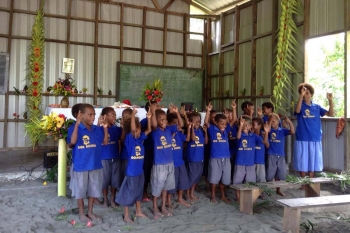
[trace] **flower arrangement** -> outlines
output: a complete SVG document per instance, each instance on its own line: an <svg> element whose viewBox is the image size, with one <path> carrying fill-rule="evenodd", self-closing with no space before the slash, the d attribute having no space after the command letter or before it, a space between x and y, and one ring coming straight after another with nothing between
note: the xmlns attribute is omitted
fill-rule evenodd
<svg viewBox="0 0 350 233"><path fill-rule="evenodd" d="M160 101L163 99L164 92L163 94L162 87L162 83L160 79L157 79L156 81L155 79L153 85L150 85L148 82L145 86L141 96L140 100L161 102Z"/></svg>
<svg viewBox="0 0 350 233"><path fill-rule="evenodd" d="M57 114L53 112L49 115L44 115L41 120L40 122L40 126L41 130L46 136L50 138L54 138L55 140L63 138L65 139L67 137L68 133L68 129L74 122L75 121L71 119L67 120L64 114Z"/></svg>
<svg viewBox="0 0 350 233"><path fill-rule="evenodd" d="M74 80L70 77L72 76L68 76L68 78L64 79L59 78L59 79L54 85L51 90L52 91L54 95L62 95L67 96L75 94L75 90L74 89L76 88L74 84Z"/></svg>

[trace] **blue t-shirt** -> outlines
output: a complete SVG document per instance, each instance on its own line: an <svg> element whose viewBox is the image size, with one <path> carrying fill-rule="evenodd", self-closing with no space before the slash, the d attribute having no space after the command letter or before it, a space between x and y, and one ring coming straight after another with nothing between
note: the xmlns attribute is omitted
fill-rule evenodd
<svg viewBox="0 0 350 233"><path fill-rule="evenodd" d="M120 158L119 151L119 141L121 134L121 128L113 125L110 127L108 127L108 144L106 145L102 145L102 151L101 158L102 160L111 159L115 159ZM102 133L104 129L101 127Z"/></svg>
<svg viewBox="0 0 350 233"><path fill-rule="evenodd" d="M270 155L281 156L285 156L284 148L285 142L285 137L290 134L290 130L278 127L280 128L276 129L271 128L271 131L270 131L268 136L270 145L267 151L268 154Z"/></svg>
<svg viewBox="0 0 350 233"><path fill-rule="evenodd" d="M237 152L235 164L237 165L248 166L252 166L256 163L254 162L255 156L255 149L256 145L260 143L263 139L261 137L255 134L251 133L246 134L242 132L241 134L241 138L237 140Z"/></svg>
<svg viewBox="0 0 350 233"><path fill-rule="evenodd" d="M128 154L126 148L125 143L122 144L121 152L120 155L121 153L120 158L123 160L128 160L129 155Z"/></svg>
<svg viewBox="0 0 350 233"><path fill-rule="evenodd" d="M311 106L307 105L303 100L301 107L301 109L299 113L294 113L294 114L297 118L296 136L296 140L299 141L312 141L317 142L322 140L322 130L321 121L320 117L325 115L327 112L327 110L323 108L319 105L311 102Z"/></svg>
<svg viewBox="0 0 350 233"><path fill-rule="evenodd" d="M142 132L139 138L133 138L132 133L128 133L126 136L125 141L125 145L128 156L128 161L126 171L126 175L129 176L138 176L142 174L143 173L144 153L144 149L143 142L147 137L144 132Z"/></svg>
<svg viewBox="0 0 350 233"><path fill-rule="evenodd" d="M77 172L87 171L100 169L102 168L101 157L101 152L102 144L104 137L104 135L99 126L93 125L92 124L90 132L81 122L78 127L78 134L77 141L73 149L74 158L73 162L74 166L73 169ZM71 139L71 133L70 136Z"/></svg>
<svg viewBox="0 0 350 233"><path fill-rule="evenodd" d="M264 115L262 118L264 123L267 122L268 122L268 115Z"/></svg>
<svg viewBox="0 0 350 233"><path fill-rule="evenodd" d="M208 131L210 138L211 145L210 158L230 158L230 153L228 141L228 134L230 127L228 126L222 133L216 125L211 124L208 129Z"/></svg>
<svg viewBox="0 0 350 233"><path fill-rule="evenodd" d="M173 151L172 151L174 162L174 166L177 167L178 167L184 164L183 157L183 142L186 141L186 136L180 131L179 131L173 136L172 143L172 147Z"/></svg>
<svg viewBox="0 0 350 233"><path fill-rule="evenodd" d="M144 144L145 150L149 152L149 154L153 154L153 145L152 132L151 132L146 136L148 136L146 140L145 139ZM141 127L141 131L143 132L147 130L148 122L148 118L145 118L140 121Z"/></svg>
<svg viewBox="0 0 350 233"><path fill-rule="evenodd" d="M255 158L254 160L255 164L265 164L265 151L266 153L265 149L266 149L264 144L263 141L263 137L258 135L261 139L262 140L258 142L255 147Z"/></svg>
<svg viewBox="0 0 350 233"><path fill-rule="evenodd" d="M187 145L186 156L186 160L190 162L200 162L204 160L204 155L205 135L205 131L204 133L203 129L200 128L198 129L194 129L195 137L195 141L189 141L189 143Z"/></svg>
<svg viewBox="0 0 350 233"><path fill-rule="evenodd" d="M229 143L230 155L233 157L237 152L237 142L236 135L237 137L238 128L236 124L234 124L231 128L230 126L229 137Z"/></svg>
<svg viewBox="0 0 350 233"><path fill-rule="evenodd" d="M154 144L154 164L158 165L161 164L167 164L173 162L172 147L172 143L171 145L172 139L172 134L178 132L177 125L173 125L171 126L167 126L164 130L164 131L160 129L157 127L152 133L153 140Z"/></svg>

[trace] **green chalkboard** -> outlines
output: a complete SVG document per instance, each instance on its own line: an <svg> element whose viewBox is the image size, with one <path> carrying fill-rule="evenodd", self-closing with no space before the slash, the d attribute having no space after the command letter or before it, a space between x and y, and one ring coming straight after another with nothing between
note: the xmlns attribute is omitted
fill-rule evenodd
<svg viewBox="0 0 350 233"><path fill-rule="evenodd" d="M203 101L203 71L199 69L187 69L171 67L135 64L133 63L127 63L117 62L117 97L119 101L126 99L130 100L133 105L145 106L145 101L139 99L146 83L153 84L155 79L162 79L162 87L164 94L163 99L160 104L166 107L171 103L172 103L179 107L182 102L194 102L194 108L202 109Z"/></svg>

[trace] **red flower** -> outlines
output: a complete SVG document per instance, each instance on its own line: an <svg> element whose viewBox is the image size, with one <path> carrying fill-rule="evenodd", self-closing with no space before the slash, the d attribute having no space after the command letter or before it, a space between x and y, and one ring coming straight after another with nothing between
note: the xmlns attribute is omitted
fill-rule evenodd
<svg viewBox="0 0 350 233"><path fill-rule="evenodd" d="M33 96L37 97L39 94L38 90L36 89L34 89L32 93Z"/></svg>
<svg viewBox="0 0 350 233"><path fill-rule="evenodd" d="M154 95L158 95L159 93L158 89L157 91L156 89L154 92Z"/></svg>
<svg viewBox="0 0 350 233"><path fill-rule="evenodd" d="M58 117L65 119L66 118L64 114L59 114ZM62 208L63 208L63 207L62 206Z"/></svg>
<svg viewBox="0 0 350 233"><path fill-rule="evenodd" d="M13 113L13 116L17 116L17 114L15 113Z"/></svg>
<svg viewBox="0 0 350 233"><path fill-rule="evenodd" d="M37 57L41 56L40 55L40 54L41 53L37 52L33 54Z"/></svg>
<svg viewBox="0 0 350 233"><path fill-rule="evenodd" d="M39 47L35 47L34 50L36 52L40 52L40 48Z"/></svg>
<svg viewBox="0 0 350 233"><path fill-rule="evenodd" d="M74 224L75 226L76 222L75 220L71 220L70 222L73 226Z"/></svg>
<svg viewBox="0 0 350 233"><path fill-rule="evenodd" d="M35 67L34 70L35 72L39 72L40 69L37 67Z"/></svg>
<svg viewBox="0 0 350 233"><path fill-rule="evenodd" d="M156 102L160 102L162 99L163 98L158 98L157 97Z"/></svg>
<svg viewBox="0 0 350 233"><path fill-rule="evenodd" d="M34 67L39 67L39 63L37 62L35 62L34 65Z"/></svg>
<svg viewBox="0 0 350 233"><path fill-rule="evenodd" d="M125 104L126 104L130 106L131 106L131 104L130 100L126 99L121 102Z"/></svg>
<svg viewBox="0 0 350 233"><path fill-rule="evenodd" d="M86 225L86 227L92 227L92 222L90 221L88 221Z"/></svg>
<svg viewBox="0 0 350 233"><path fill-rule="evenodd" d="M150 94L150 90L146 90L145 93L145 95L149 95Z"/></svg>
<svg viewBox="0 0 350 233"><path fill-rule="evenodd" d="M38 108L35 106L33 106L33 110L36 110Z"/></svg>
<svg viewBox="0 0 350 233"><path fill-rule="evenodd" d="M65 210L63 206L62 205L60 212L61 214L65 212Z"/></svg>
<svg viewBox="0 0 350 233"><path fill-rule="evenodd" d="M33 86L37 86L38 84L39 83L35 81L33 82L32 83Z"/></svg>
<svg viewBox="0 0 350 233"><path fill-rule="evenodd" d="M151 100L152 98L151 94L150 96L149 94L147 97L148 100Z"/></svg>

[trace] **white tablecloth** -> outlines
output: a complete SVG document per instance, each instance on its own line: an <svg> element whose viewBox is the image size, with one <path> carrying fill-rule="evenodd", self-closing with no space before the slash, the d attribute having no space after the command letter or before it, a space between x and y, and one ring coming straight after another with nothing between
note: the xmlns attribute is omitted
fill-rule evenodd
<svg viewBox="0 0 350 233"><path fill-rule="evenodd" d="M49 115L52 112L54 112L58 114L64 114L66 118L71 119L76 119L72 116L71 112L71 108L58 108L46 107L45 111L45 115ZM137 108L137 112L138 111L136 115L141 120L145 118L146 118L146 112L144 108ZM102 111L102 108L95 108L96 118L95 116L94 124L97 125L98 119ZM122 113L125 108L114 108L114 109L116 113L116 117L117 119L122 117ZM201 122L202 126L204 123L205 113L200 112L202 120ZM166 108L162 108L162 111L163 109L166 113L167 109Z"/></svg>

